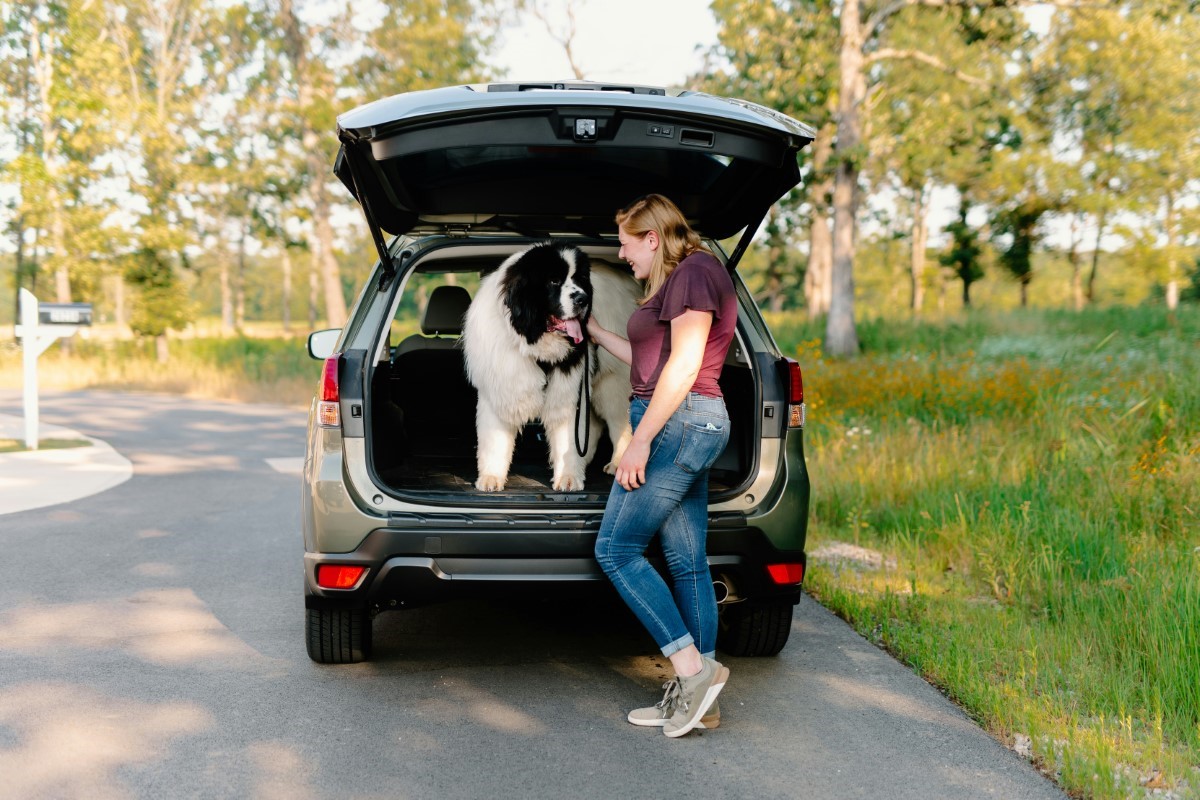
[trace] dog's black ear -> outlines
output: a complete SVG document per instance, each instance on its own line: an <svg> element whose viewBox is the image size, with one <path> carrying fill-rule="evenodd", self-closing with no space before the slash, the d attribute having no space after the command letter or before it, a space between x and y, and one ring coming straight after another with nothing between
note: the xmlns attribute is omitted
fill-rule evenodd
<svg viewBox="0 0 1200 800"><path fill-rule="evenodd" d="M546 332L546 325L548 317L548 310L542 297L543 293L530 285L530 279L525 270L520 269L518 264L514 264L505 277L505 302L508 308L514 330L532 345Z"/></svg>

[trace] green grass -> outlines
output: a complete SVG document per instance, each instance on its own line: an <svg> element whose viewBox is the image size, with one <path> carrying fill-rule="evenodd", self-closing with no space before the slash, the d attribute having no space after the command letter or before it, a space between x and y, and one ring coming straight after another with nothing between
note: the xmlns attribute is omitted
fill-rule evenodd
<svg viewBox="0 0 1200 800"><path fill-rule="evenodd" d="M986 727L1008 743L1029 736L1035 761L1072 793L1100 798L1138 796L1163 787L1182 797L1200 796L1200 393L1200 313L1192 307L1171 318L1155 308L1125 308L1082 313L1050 312L1017 313L936 325L876 321L858 328L866 355L849 361L822 360L816 345L820 331L800 321L773 320L778 339L801 360L810 410L806 444L813 484L808 591L948 693ZM873 569L820 556L837 541L879 550L896 568Z"/></svg>
<svg viewBox="0 0 1200 800"><path fill-rule="evenodd" d="M49 450L64 449L91 446L91 441L79 439L39 439L38 444L38 450ZM25 452L29 450L26 446L24 440L0 438L0 453Z"/></svg>

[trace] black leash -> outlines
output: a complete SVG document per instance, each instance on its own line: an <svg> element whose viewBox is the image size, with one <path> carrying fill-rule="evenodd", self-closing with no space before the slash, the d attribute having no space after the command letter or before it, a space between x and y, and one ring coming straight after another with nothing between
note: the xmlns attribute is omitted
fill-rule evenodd
<svg viewBox="0 0 1200 800"><path fill-rule="evenodd" d="M580 388L574 427L576 452L581 457L585 457L590 443L590 351L591 345L587 343L585 338L584 367L584 373ZM585 405L588 410L585 417L584 436L582 448L580 447L579 434L579 427L580 415Z"/></svg>

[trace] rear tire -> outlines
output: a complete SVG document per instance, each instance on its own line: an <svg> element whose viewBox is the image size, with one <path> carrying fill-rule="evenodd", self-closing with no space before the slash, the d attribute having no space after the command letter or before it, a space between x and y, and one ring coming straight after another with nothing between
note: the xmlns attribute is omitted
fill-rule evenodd
<svg viewBox="0 0 1200 800"><path fill-rule="evenodd" d="M734 656L773 656L778 654L786 644L790 633L794 604L788 600L755 604L745 603L732 604L722 608L717 643L720 650Z"/></svg>
<svg viewBox="0 0 1200 800"><path fill-rule="evenodd" d="M310 658L317 663L330 664L356 663L368 660L371 654L372 640L371 618L367 610L335 610L306 608L307 651Z"/></svg>

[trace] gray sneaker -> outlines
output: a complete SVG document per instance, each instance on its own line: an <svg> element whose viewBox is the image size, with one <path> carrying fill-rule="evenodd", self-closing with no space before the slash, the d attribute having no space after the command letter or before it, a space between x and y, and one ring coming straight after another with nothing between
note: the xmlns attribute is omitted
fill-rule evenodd
<svg viewBox="0 0 1200 800"><path fill-rule="evenodd" d="M703 656L703 668L697 675L689 677L679 677L679 695L675 702L675 711L663 726L665 735L674 738L682 736L699 726L705 713L709 711L728 679L729 670L718 662Z"/></svg>
<svg viewBox="0 0 1200 800"><path fill-rule="evenodd" d="M635 709L628 714L627 719L631 724L648 727L663 727L675 712L676 704L680 694L679 683L677 679L673 679L663 684L664 694L663 699L653 706ZM720 725L720 712L718 703L714 701L712 705L701 718L698 728L713 729Z"/></svg>

